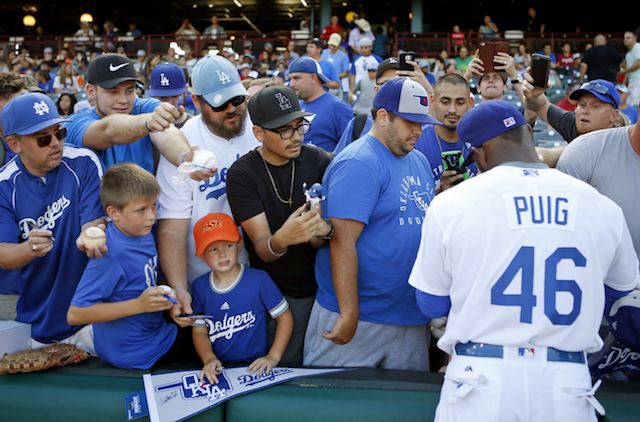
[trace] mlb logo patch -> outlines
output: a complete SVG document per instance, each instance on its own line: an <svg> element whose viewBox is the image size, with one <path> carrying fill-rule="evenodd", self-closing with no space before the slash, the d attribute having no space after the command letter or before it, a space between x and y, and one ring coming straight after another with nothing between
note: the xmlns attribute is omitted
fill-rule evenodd
<svg viewBox="0 0 640 422"><path fill-rule="evenodd" d="M518 356L523 357L531 358L535 356L535 353L534 348L519 348L518 351Z"/></svg>
<svg viewBox="0 0 640 422"><path fill-rule="evenodd" d="M503 123L507 129L515 125L516 123L516 122L515 118L511 116L503 120Z"/></svg>

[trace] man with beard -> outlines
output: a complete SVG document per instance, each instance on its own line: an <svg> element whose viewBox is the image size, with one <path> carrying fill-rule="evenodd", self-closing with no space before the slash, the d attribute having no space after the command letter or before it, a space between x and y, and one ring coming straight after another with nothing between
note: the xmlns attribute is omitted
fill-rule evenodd
<svg viewBox="0 0 640 422"><path fill-rule="evenodd" d="M218 171L212 179L200 182L189 179L183 182L174 180L179 170L165 158L161 157L158 167L157 178L162 190L159 201L157 242L160 266L170 286L175 289L180 304L171 308L171 315L192 312L190 295L188 286L199 276L210 271L209 267L196 256L193 230L196 222L209 213L221 212L231 215L231 211L227 198L226 189L227 171L237 159L260 145L252 131L252 124L247 117L247 93L233 64L222 56L207 55L199 60L194 68L192 78L192 99L200 114L190 120L180 129L191 145L213 152L216 156ZM248 263L248 257L244 246L238 262ZM184 327L194 321L177 317L176 322Z"/></svg>
<svg viewBox="0 0 640 422"><path fill-rule="evenodd" d="M435 117L442 125L426 125L423 129L423 133L416 143L415 148L426 156L430 163L436 185L436 193L443 191L462 180L477 175L477 167L473 163L465 169L467 176L449 168L462 164L464 152L464 146L457 135L457 126L460 120L473 105L473 99L470 94L470 88L468 82L463 77L456 74L451 74L440 78L436 84L433 106Z"/></svg>
<svg viewBox="0 0 640 422"><path fill-rule="evenodd" d="M347 147L330 163L323 179L323 216L328 218L336 229L331 241L318 251L315 266L318 290L305 337L304 364L314 366L355 367L378 367L388 369L429 370L428 352L429 336L427 325L429 320L419 312L414 291L407 282L420 242L422 222L434 195L434 182L427 158L413 148L422 131L422 124L440 124L429 115L428 93L419 83L407 78L396 78L387 82L378 90L373 103L373 125L369 133Z"/></svg>
<svg viewBox="0 0 640 422"><path fill-rule="evenodd" d="M239 159L233 164L228 173L228 196L235 220L241 225L245 233L244 237L252 267L267 271L287 300L294 319L294 328L288 345L280 361L281 366L302 365L302 351L305 331L317 288L314 272L316 248L321 247L332 230L331 225L322 220L320 206L307 210L304 185L309 189L316 183L320 183L325 170L330 161L330 155L318 147L303 144L304 134L308 131L309 123L304 119L311 115L301 111L296 95L290 87L271 86L263 89L252 97L248 108L254 125L253 132L262 145ZM276 332L276 320L269 322L269 343L273 343Z"/></svg>

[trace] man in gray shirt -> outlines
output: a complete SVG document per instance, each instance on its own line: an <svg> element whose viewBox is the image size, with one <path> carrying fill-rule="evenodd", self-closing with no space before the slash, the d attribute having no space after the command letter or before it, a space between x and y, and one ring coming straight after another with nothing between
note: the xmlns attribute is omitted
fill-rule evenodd
<svg viewBox="0 0 640 422"><path fill-rule="evenodd" d="M580 136L568 145L560 157L556 168L589 184L605 196L609 198L622 208L628 226L631 233L634 246L640 258L640 221L637 217L637 213L640 208L640 128L637 123L631 126L602 130Z"/></svg>

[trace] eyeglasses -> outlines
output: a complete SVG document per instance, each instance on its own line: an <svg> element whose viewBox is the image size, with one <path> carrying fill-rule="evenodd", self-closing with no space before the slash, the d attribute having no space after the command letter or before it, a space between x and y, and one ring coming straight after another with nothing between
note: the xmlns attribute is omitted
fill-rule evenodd
<svg viewBox="0 0 640 422"><path fill-rule="evenodd" d="M66 136L67 132L67 128L60 128L51 134L41 136L35 139L35 141L40 148L48 146L51 142L53 136L55 136L59 141L63 141Z"/></svg>
<svg viewBox="0 0 640 422"><path fill-rule="evenodd" d="M304 122L298 126L294 128L289 128L281 130L266 129L269 131L279 133L281 139L285 140L290 139L293 135L296 130L299 135L305 135L309 130L310 126L310 122Z"/></svg>
<svg viewBox="0 0 640 422"><path fill-rule="evenodd" d="M607 87L599 83L588 82L581 85L580 89L590 90L599 94L608 96L612 101L615 108L618 108L618 102L610 93Z"/></svg>
<svg viewBox="0 0 640 422"><path fill-rule="evenodd" d="M210 106L214 112L221 112L226 110L227 108L229 103L236 107L244 103L246 99L246 96L239 96L231 98L231 99L220 106L216 107L213 106L209 103L208 103L204 97L200 96L199 99Z"/></svg>

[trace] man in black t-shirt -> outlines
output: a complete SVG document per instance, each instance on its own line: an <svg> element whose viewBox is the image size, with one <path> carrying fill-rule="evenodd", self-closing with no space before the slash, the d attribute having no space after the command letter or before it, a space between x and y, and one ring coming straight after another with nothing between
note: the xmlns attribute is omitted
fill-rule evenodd
<svg viewBox="0 0 640 422"><path fill-rule="evenodd" d="M263 145L238 159L227 173L227 196L236 222L242 226L251 266L267 271L288 301L294 320L294 329L288 346L280 362L282 366L302 366L302 348L308 320L317 288L314 269L316 251L330 236L333 230L329 222L322 219L320 206L308 210L302 185L310 187L315 183L320 183L331 158L325 151L312 145L303 145L304 134L308 131L309 123L304 119L312 114L301 111L297 96L291 88L283 86L271 86L261 90L251 98L248 107L254 126L254 135ZM275 324L272 320L269 326L269 342L273 341L275 334Z"/></svg>
<svg viewBox="0 0 640 422"><path fill-rule="evenodd" d="M605 36L601 34L594 37L594 46L586 51L582 58L580 73L580 81L585 81L586 74L586 80L603 79L613 82L617 82L617 74L619 66L623 61L623 58L619 51L607 44L607 40Z"/></svg>

